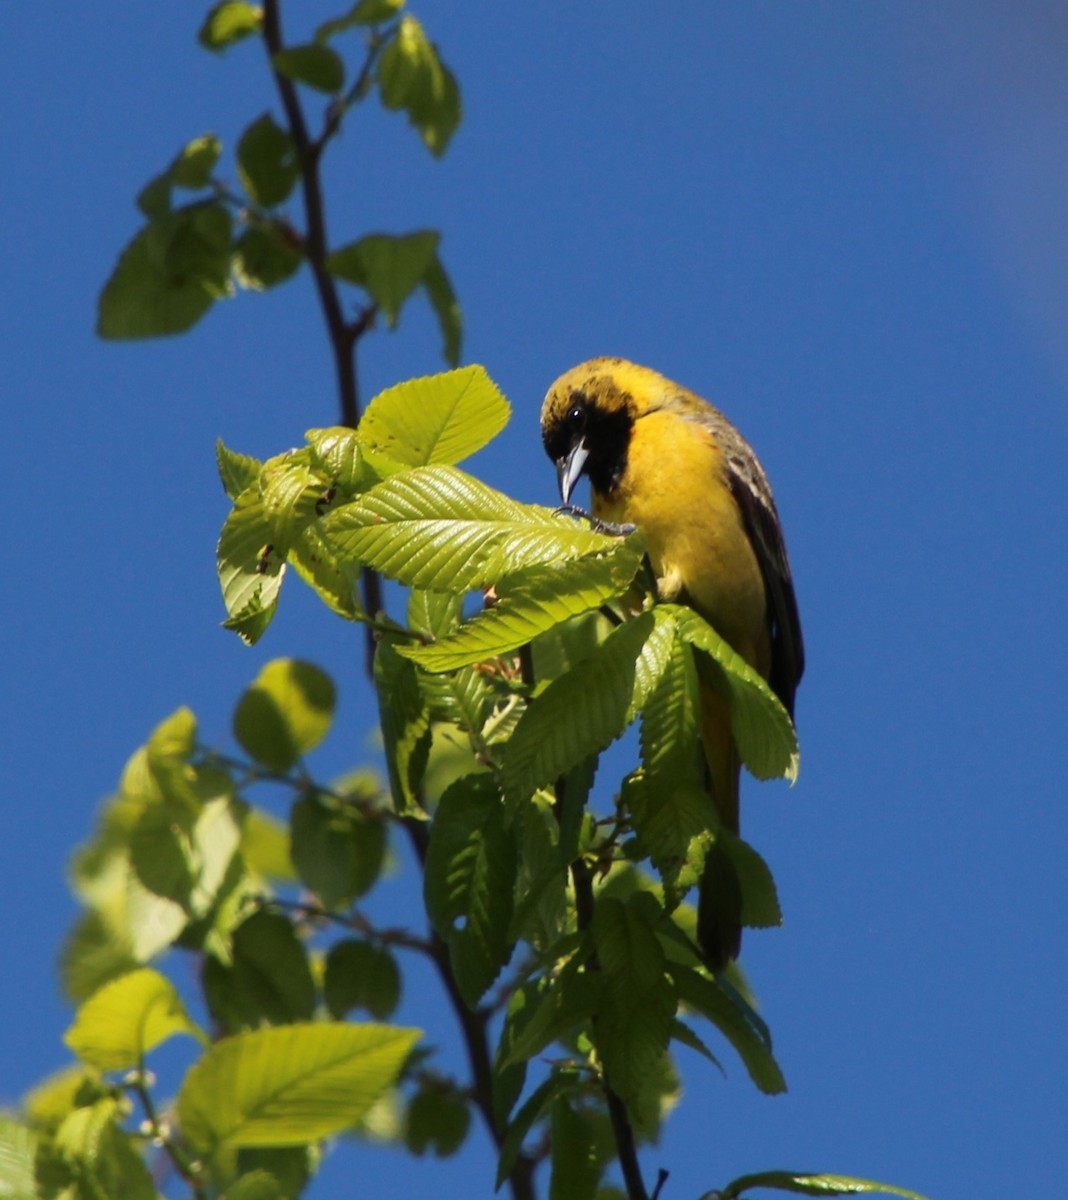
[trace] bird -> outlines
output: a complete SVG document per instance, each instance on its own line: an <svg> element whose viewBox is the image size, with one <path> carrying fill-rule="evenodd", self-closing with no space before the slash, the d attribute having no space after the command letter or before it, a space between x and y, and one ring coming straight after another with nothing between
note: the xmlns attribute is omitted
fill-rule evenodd
<svg viewBox="0 0 1068 1200"><path fill-rule="evenodd" d="M804 670L804 650L797 600L780 520L766 473L748 443L722 412L696 393L653 370L621 358L601 357L584 362L561 375L548 390L541 412L542 444L556 467L562 503L567 507L581 476L590 483L593 518L609 527L637 527L643 534L659 600L691 606L769 684L793 720L796 691ZM713 841L698 884L697 939L706 966L717 975L740 955L742 890L729 854ZM704 681L701 685L701 734L709 789L720 823L734 834L739 834L740 755L731 733L728 701Z"/></svg>

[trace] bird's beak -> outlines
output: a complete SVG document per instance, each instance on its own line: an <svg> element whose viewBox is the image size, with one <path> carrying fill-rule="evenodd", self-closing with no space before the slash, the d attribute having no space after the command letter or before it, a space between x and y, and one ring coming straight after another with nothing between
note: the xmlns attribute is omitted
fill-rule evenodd
<svg viewBox="0 0 1068 1200"><path fill-rule="evenodd" d="M564 504L569 504L571 494L584 469L589 454L589 450L584 437L580 437L572 446L567 455L556 461L559 489Z"/></svg>

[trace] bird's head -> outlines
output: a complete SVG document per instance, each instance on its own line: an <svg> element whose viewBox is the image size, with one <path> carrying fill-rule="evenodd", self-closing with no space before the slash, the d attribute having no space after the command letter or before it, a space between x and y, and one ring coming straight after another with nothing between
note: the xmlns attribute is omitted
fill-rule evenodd
<svg viewBox="0 0 1068 1200"><path fill-rule="evenodd" d="M596 358L574 367L556 380L547 393L541 412L542 437L546 451L556 466L562 500L567 504L580 477L586 474L595 493L610 495L622 477L626 466L627 449L635 420L651 407L652 399L665 381L655 372L617 358Z"/></svg>

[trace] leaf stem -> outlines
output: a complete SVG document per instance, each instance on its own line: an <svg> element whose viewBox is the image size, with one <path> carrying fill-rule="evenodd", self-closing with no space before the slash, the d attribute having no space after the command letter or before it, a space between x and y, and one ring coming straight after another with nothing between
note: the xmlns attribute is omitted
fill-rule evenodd
<svg viewBox="0 0 1068 1200"><path fill-rule="evenodd" d="M202 1164L185 1150L172 1136L160 1117L147 1083L148 1076L142 1064L129 1074L124 1081L126 1088L137 1097L143 1109L151 1138L163 1149L184 1181L190 1186L195 1200L207 1200L208 1192L203 1180Z"/></svg>

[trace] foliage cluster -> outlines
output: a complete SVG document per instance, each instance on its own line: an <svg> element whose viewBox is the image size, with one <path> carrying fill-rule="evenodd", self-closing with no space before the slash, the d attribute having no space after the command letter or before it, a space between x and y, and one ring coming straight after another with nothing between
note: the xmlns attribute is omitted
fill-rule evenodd
<svg viewBox="0 0 1068 1200"><path fill-rule="evenodd" d="M781 920L772 875L757 851L719 825L705 788L698 736L698 668L729 699L733 732L745 764L758 779L796 775L798 746L790 719L768 687L692 609L656 602L638 531L622 536L507 497L458 467L507 423L509 406L484 369L472 365L384 390L360 413L354 351L378 313L393 327L409 297L422 288L440 322L446 362L460 359L460 314L432 229L331 243L322 206L320 160L351 110L371 95L406 116L432 154L443 153L461 118L458 84L404 0L360 0L300 45L284 42L278 1L222 0L206 16L199 39L212 52L257 39L265 47L282 114L257 116L236 141L237 191L219 176L221 144L213 134L194 138L137 198L144 220L100 296L100 334L125 338L183 332L236 288L270 288L309 268L335 357L341 424L309 431L304 446L262 462L219 445L217 465L232 506L217 547L227 626L249 643L266 634L290 567L333 613L366 632L388 779L361 768L334 782L317 779L310 762L335 720L336 684L319 666L280 657L266 665L233 710L234 754L212 749L185 708L165 719L130 759L72 873L84 912L63 948L62 983L78 1009L65 1039L76 1063L29 1095L22 1113L0 1120L0 1190L13 1197L154 1199L162 1193L244 1200L278 1200L299 1195L314 1175L324 1139L350 1133L445 1157L463 1146L473 1118L482 1121L498 1152L497 1184L528 1200L547 1162L550 1195L575 1200L621 1194L648 1200L636 1148L654 1142L682 1087L671 1046L681 1043L717 1065L723 1045L735 1051L755 1086L772 1095L786 1087L767 1032L738 971L711 975L694 945L694 912L685 899L711 846L731 857L742 885L745 923L765 927ZM447 1072L419 1030L391 1023L402 999L407 955L428 960L439 978L471 1068L466 1080ZM405 841L426 902L426 929L385 927L375 916L376 888ZM896 1190L838 1176L768 1170L707 1194L732 1199L765 1187L816 1196ZM600 808L590 797L601 753L637 721L638 761ZM152 1069L164 1045L183 1037L190 1058L167 1101ZM406 589L402 618L383 601L383 577ZM262 795L289 795L287 820L272 815ZM306 115L309 94L326 104L316 133ZM296 195L304 206L303 228L281 207ZM347 287L360 289L356 316L348 317ZM184 956L195 972L164 973ZM338 47L361 51L353 71Z"/></svg>

